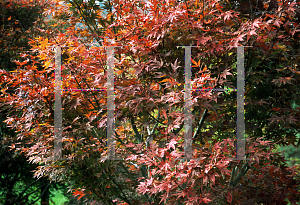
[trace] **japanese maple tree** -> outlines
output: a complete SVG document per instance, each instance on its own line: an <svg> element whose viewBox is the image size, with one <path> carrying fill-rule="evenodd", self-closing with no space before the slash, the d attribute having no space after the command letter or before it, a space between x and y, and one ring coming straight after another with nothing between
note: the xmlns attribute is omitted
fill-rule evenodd
<svg viewBox="0 0 300 205"><path fill-rule="evenodd" d="M292 46L299 41L297 12L299 12L298 3L293 1L271 1L262 5L260 0L254 7L254 1L250 1L250 11L243 8L244 2L210 0L206 1L141 1L113 0L100 5L95 1L70 0L63 3L55 0L43 13L55 19L55 24L50 19L42 37L32 39L32 52L24 62L15 62L20 66L13 72L2 71L1 79L19 90L19 95L5 93L1 99L14 110L23 110L21 118L12 115L5 122L18 131L18 140L25 142L27 146L16 146L15 150L22 150L36 163L40 163L36 176L48 175L51 180L70 180L75 190L74 195L82 196L108 204L202 204L274 203L287 204L287 197L294 205L299 198L299 180L297 176L297 167L287 167L281 156L272 152L272 144L281 142L292 143L297 141L295 130L300 124L294 122L299 116L299 110L291 108L290 101L282 102L265 102L251 86L256 81L255 74L264 75L266 60L277 64L279 71L293 77L274 75L265 78L275 83L273 88L278 92L299 87L299 69L296 63L298 59L292 52L299 52ZM251 133L247 128L246 161L235 160L236 153L234 125L235 99L233 94L195 89L234 87L236 75L236 46L253 46L253 52L246 50L251 58L246 64L246 76L251 84L246 86L246 108L253 112L258 104L268 103L267 112L273 110L281 112L282 116L268 116L261 110L253 116L248 115L246 124L257 128ZM62 92L63 122L63 160L53 160L54 122L54 62L55 54L53 50L56 46L62 47L62 74L63 88L82 89L105 89L101 91ZM124 160L108 160L106 140L107 104L107 58L105 46L116 46L115 51L115 116L116 154ZM192 87L193 119L193 159L184 159L184 66L184 49L175 47L181 45L193 45L192 54ZM266 122L270 119L284 122L277 125ZM258 79L258 84L265 88L270 85ZM280 88L291 80L295 81L290 87ZM276 135L270 132L277 126ZM282 68L286 62L290 63L289 67Z"/></svg>

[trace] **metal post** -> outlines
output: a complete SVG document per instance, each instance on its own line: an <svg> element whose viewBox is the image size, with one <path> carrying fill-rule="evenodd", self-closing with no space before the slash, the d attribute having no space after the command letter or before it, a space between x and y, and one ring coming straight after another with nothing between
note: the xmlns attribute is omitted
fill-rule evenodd
<svg viewBox="0 0 300 205"><path fill-rule="evenodd" d="M114 123L114 111L115 107L114 102L114 47L107 47L107 64L108 68L107 75L107 139L108 155L108 159L111 160L115 159L115 144Z"/></svg>
<svg viewBox="0 0 300 205"><path fill-rule="evenodd" d="M55 136L54 141L54 160L58 160L62 158L62 113L61 94L61 49L58 45L55 49L55 99L54 118L54 132Z"/></svg>
<svg viewBox="0 0 300 205"><path fill-rule="evenodd" d="M244 106L244 97L245 87L244 58L244 47L242 46L238 46L237 49L237 160L245 160L245 131Z"/></svg>

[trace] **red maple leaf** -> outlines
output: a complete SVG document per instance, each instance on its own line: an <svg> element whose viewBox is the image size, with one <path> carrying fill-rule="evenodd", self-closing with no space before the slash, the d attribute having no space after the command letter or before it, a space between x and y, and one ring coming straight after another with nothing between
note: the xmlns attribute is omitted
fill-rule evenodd
<svg viewBox="0 0 300 205"><path fill-rule="evenodd" d="M80 200L84 195L85 197L85 193L84 192L80 190L77 190L73 192L74 197L75 196L79 196L77 200Z"/></svg>

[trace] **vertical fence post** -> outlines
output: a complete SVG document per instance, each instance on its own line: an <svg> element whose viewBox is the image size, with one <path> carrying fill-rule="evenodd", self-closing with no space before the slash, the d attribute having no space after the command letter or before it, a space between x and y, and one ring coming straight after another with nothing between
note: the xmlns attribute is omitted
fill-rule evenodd
<svg viewBox="0 0 300 205"><path fill-rule="evenodd" d="M54 136L55 134L54 141L54 160L58 160L62 158L62 113L61 94L61 49L58 45L55 49L55 99L54 118Z"/></svg>
<svg viewBox="0 0 300 205"><path fill-rule="evenodd" d="M238 46L237 49L237 148L237 160L245 160L245 139L244 104L245 81L244 70L244 46ZM107 46L107 68L108 66L107 75L107 134L108 160L115 160L115 145L114 120L114 111L115 107L114 102L114 47L121 47L119 46ZM196 46L176 46L185 48L185 89L184 98L185 102L184 113L184 125L185 129L184 150L185 158L190 159L192 158L193 151L192 144L192 97L191 78L192 74L191 69L191 47L198 47ZM56 160L62 158L62 115L61 92L61 49L58 45L55 49L55 98L54 121L54 131L55 135L54 142L54 157ZM228 89L220 89L224 91Z"/></svg>
<svg viewBox="0 0 300 205"><path fill-rule="evenodd" d="M245 138L244 140L245 134L245 129L244 110L244 97L245 87L244 58L244 47L242 46L238 46L237 49L237 160L245 160Z"/></svg>
<svg viewBox="0 0 300 205"><path fill-rule="evenodd" d="M191 69L191 46L184 46L185 50L185 89L184 98L185 102L184 113L184 123L185 131L184 146L184 150L185 158L191 159L192 157L193 152L192 143L192 111L191 113L192 105L192 97L191 90L192 92L191 85L191 74L192 76Z"/></svg>
<svg viewBox="0 0 300 205"><path fill-rule="evenodd" d="M237 142L236 146L237 154L237 160L246 160L245 155L245 130L244 107L244 98L245 86L244 51L244 47L253 47L251 46L238 46L237 49L237 109ZM184 113L184 121L185 131L184 148L185 158L191 159L193 153L192 142L192 116L191 112L192 108L191 81L191 47L198 47L196 46L176 46L185 48L185 93L184 98L185 102ZM231 89L203 89L206 90L217 90L222 91L229 90Z"/></svg>
<svg viewBox="0 0 300 205"><path fill-rule="evenodd" d="M114 102L114 47L112 46L108 46L107 49L107 64L108 68L107 75L107 134L108 160L112 160L115 159L115 144L114 123L114 111L115 107Z"/></svg>

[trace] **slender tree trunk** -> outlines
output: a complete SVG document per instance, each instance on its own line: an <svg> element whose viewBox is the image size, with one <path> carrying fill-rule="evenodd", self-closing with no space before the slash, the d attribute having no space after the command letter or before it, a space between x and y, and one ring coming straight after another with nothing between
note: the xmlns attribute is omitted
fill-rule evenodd
<svg viewBox="0 0 300 205"><path fill-rule="evenodd" d="M49 186L49 181L45 178L41 180L41 182L43 185L41 188L41 205L49 205L49 199L50 195Z"/></svg>

